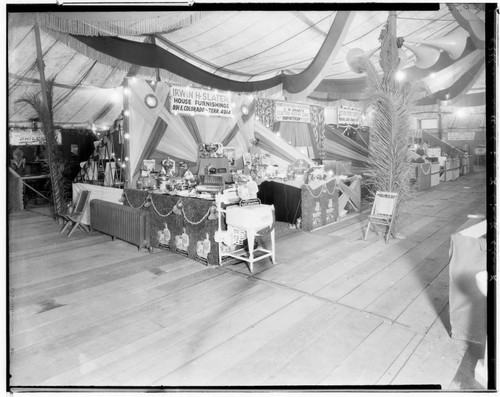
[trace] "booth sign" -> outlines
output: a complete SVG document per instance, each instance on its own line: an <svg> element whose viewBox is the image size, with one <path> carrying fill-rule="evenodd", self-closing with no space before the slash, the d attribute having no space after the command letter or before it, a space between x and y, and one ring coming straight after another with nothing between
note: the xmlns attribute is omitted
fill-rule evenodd
<svg viewBox="0 0 500 397"><path fill-rule="evenodd" d="M223 92L199 89L190 87L172 86L170 90L170 111L173 113L185 114L193 116L198 115L210 116L229 117L233 116L231 105L231 94L227 92Z"/></svg>
<svg viewBox="0 0 500 397"><path fill-rule="evenodd" d="M308 105L293 103L278 101L276 101L275 108L275 121L284 121L305 122L309 123L311 120L310 110L310 106Z"/></svg>
<svg viewBox="0 0 500 397"><path fill-rule="evenodd" d="M355 108L343 107L341 106L338 110L338 124L341 125L346 125L359 124L360 112L360 110Z"/></svg>
<svg viewBox="0 0 500 397"><path fill-rule="evenodd" d="M474 140L475 138L475 132L473 131L471 132L448 132L448 140Z"/></svg>
<svg viewBox="0 0 500 397"><path fill-rule="evenodd" d="M41 129L19 128L9 128L9 143L14 146L25 145L44 145L46 140L45 139L45 135ZM62 144L61 134L60 130L55 130L57 144Z"/></svg>

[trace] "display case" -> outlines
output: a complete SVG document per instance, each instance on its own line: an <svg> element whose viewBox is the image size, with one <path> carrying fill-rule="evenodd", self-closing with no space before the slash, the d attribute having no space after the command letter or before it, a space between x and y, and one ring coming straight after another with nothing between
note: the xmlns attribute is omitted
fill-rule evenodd
<svg viewBox="0 0 500 397"><path fill-rule="evenodd" d="M440 167L439 163L432 163L431 166L431 187L436 186L439 184L440 180L440 175L441 165Z"/></svg>

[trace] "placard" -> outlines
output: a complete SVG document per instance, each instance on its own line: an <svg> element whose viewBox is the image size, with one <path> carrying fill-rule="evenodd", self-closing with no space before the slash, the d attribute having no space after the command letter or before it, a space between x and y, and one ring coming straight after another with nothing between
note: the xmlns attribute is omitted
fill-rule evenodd
<svg viewBox="0 0 500 397"><path fill-rule="evenodd" d="M338 124L341 125L346 125L359 124L360 112L360 110L355 108L341 106L341 107L338 108Z"/></svg>
<svg viewBox="0 0 500 397"><path fill-rule="evenodd" d="M172 86L170 90L170 112L175 113L185 114L193 116L197 115L226 117L232 117L231 96L230 92L205 90L191 87Z"/></svg>
<svg viewBox="0 0 500 397"><path fill-rule="evenodd" d="M9 128L9 143L14 146L31 145L45 145L45 135L41 129L19 128ZM60 144L62 143L60 130L55 130L56 143Z"/></svg>
<svg viewBox="0 0 500 397"><path fill-rule="evenodd" d="M474 140L475 138L475 132L473 131L471 132L448 132L448 140Z"/></svg>
<svg viewBox="0 0 500 397"><path fill-rule="evenodd" d="M309 123L311 119L310 112L310 107L309 105L294 103L284 102L280 101L276 101L275 114L275 121L284 121L305 122Z"/></svg>

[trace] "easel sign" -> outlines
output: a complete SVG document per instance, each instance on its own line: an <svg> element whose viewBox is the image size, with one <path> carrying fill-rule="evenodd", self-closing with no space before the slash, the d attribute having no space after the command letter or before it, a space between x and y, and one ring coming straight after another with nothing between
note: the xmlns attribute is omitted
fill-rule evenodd
<svg viewBox="0 0 500 397"><path fill-rule="evenodd" d="M143 165L141 173L141 176L149 176L151 172L155 171L156 162L153 158L153 160L143 160Z"/></svg>
<svg viewBox="0 0 500 397"><path fill-rule="evenodd" d="M304 174L308 172L310 167L310 164L304 160L303 159L299 159L294 162L290 167L290 171L291 171L295 174Z"/></svg>

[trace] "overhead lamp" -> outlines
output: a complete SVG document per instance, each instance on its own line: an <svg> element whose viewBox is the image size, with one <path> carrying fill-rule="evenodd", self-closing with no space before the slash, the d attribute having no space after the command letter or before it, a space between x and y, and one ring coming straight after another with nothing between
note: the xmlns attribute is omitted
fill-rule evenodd
<svg viewBox="0 0 500 397"><path fill-rule="evenodd" d="M456 117L461 118L465 118L467 116L467 112L465 108L459 108L459 109L455 111L455 113Z"/></svg>
<svg viewBox="0 0 500 397"><path fill-rule="evenodd" d="M110 96L110 98L113 102L118 103L121 101L122 97L122 95L117 90L113 90L113 91Z"/></svg>
<svg viewBox="0 0 500 397"><path fill-rule="evenodd" d="M406 73L404 71L400 70L398 70L395 74L395 79L400 82L404 81L406 78Z"/></svg>

